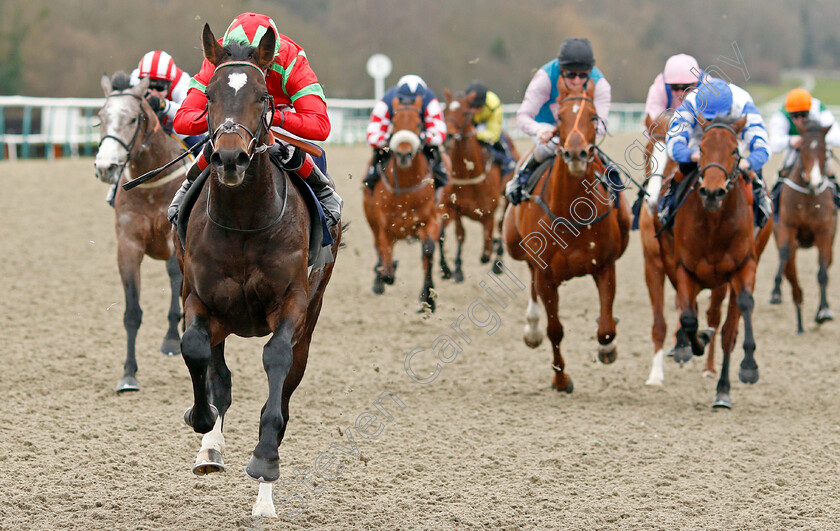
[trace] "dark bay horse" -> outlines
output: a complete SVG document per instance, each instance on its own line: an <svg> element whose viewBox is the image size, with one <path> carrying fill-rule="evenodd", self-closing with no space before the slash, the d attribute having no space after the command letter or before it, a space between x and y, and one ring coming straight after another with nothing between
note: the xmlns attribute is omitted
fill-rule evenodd
<svg viewBox="0 0 840 531"><path fill-rule="evenodd" d="M713 407L731 408L729 369L730 357L737 336L739 317L743 314L745 334L743 355L738 378L745 383L757 383L759 375L754 355L756 346L752 324L754 302L753 295L756 266L772 230L772 219L757 234L754 230L751 186L739 169L738 135L747 121L745 117L735 121L720 119L706 122L699 147L701 153L698 170L694 175L692 187L682 207L677 211L673 227L673 239L661 239L664 251L674 257L677 294L681 328L678 332L678 346L681 339L689 345L694 356L701 356L711 337L708 333L698 332L696 297L701 289L712 289L728 286L730 293L727 315L722 330L723 361Z"/></svg>
<svg viewBox="0 0 840 531"><path fill-rule="evenodd" d="M831 127L821 127L819 123L811 121L803 126L797 125L802 141L798 157L788 174L782 178L783 186L780 191L778 220L774 227L774 235L779 251L780 262L771 298L771 304L780 304L782 299L781 291L782 275L786 277L791 285L793 299L796 307L797 333L803 333L802 318L802 291L797 278L795 258L797 249L816 246L818 250L818 281L820 288L820 304L814 320L819 324L834 319L827 298L828 271L833 259L832 248L836 230L837 216L833 198L832 183L825 177L826 153L825 135Z"/></svg>
<svg viewBox="0 0 840 531"><path fill-rule="evenodd" d="M303 197L288 175L271 162L267 151L272 141L265 118L274 105L266 87L264 71L272 64L275 47L275 33L267 31L255 49L235 43L222 48L206 24L202 35L205 58L217 68L206 88L208 101L207 118L213 148L209 177L189 217L181 262L184 275L183 293L186 329L182 338L181 349L193 383L194 405L185 412L185 420L196 432L205 434L193 470L197 475L223 470L223 422L231 401L231 375L224 358L225 339L232 334L244 337L270 337L263 349L262 363L268 377L269 390L259 423L259 440L245 470L248 476L264 483L253 514L274 516L270 485L280 477L278 449L289 421L289 399L303 377L312 337L334 262L308 271L309 216ZM341 238L337 226L332 232L334 257Z"/></svg>
<svg viewBox="0 0 840 531"><path fill-rule="evenodd" d="M443 89L446 103L444 112L447 129L447 149L452 165L450 183L443 188L440 203L442 218L439 242L440 252L440 265L444 278L452 278L457 282L463 282L462 251L465 235L462 219L464 217L477 221L483 225L484 245L480 259L481 263L489 263L495 244L496 258L494 262L493 271L500 275L502 269L495 264L501 260L503 249L501 238L494 240L494 228L503 188L501 169L487 147L483 147L477 138L473 118L476 111L471 105L475 95L453 95L449 89ZM453 272L448 266L444 251L445 229L450 220L454 223L458 245ZM501 214L498 218L498 229L501 234Z"/></svg>
<svg viewBox="0 0 840 531"><path fill-rule="evenodd" d="M542 335L537 328L539 317L537 295L543 301L548 321L547 332L554 355L552 385L559 390L573 392L573 382L566 370L559 346L565 333L558 315L558 287L564 280L591 274L599 291L600 315L598 322L599 359L604 363L613 363L617 356L615 321L612 310L616 287L615 263L628 246L631 219L629 206L625 200L619 200L620 192L614 197L599 180L596 170L605 170L595 155L596 122L597 115L593 99L594 88L569 90L562 81L559 85L558 133L560 140L551 170L541 177L531 197L537 197L507 209L503 227L504 240L510 257L527 262L531 275L531 299L528 306L524 342L534 349L542 342Z"/></svg>
<svg viewBox="0 0 840 531"><path fill-rule="evenodd" d="M124 373L116 388L117 392L139 390L135 349L135 341L142 319L142 310L139 303L142 259L146 256L159 260L165 260L172 292L168 316L169 326L160 350L167 355L180 355L180 339L177 327L181 317L179 298L182 277L177 262L171 237L171 226L167 218L167 207L184 178L186 167L186 163L176 166L153 180L138 186L131 194L118 185L115 198L115 226L117 238L117 259L126 301L124 320L127 337L127 346ZM156 115L144 98L150 79L145 77L136 87L130 87L128 75L118 71L111 80L103 74L101 85L106 97L105 103L99 113L101 124L101 139L95 162L96 174L105 183L122 183L162 166L183 152L183 145L163 130Z"/></svg>
<svg viewBox="0 0 840 531"><path fill-rule="evenodd" d="M660 386L664 384L664 363L665 353L664 346L667 330L667 324L664 313L665 285L665 277L676 288L675 266L673 256L664 252L660 239L665 238L670 240L670 248L673 248L673 233L669 230L656 236L662 227L657 215L657 204L667 187L674 183L672 178L678 167L677 162L667 156L665 149L666 134L673 112L660 115L654 122L648 115L644 124L647 131L645 189L647 193L639 215L639 229L643 252L646 281L653 315L652 336L654 351L651 370L646 385ZM713 334L720 324L721 306L727 291L726 285L713 290L711 303L707 313L707 321L711 330L706 332ZM674 348L675 361L683 363L693 356L687 346L680 345ZM716 373L713 362L714 356L714 343L711 341L704 374L709 375Z"/></svg>
<svg viewBox="0 0 840 531"><path fill-rule="evenodd" d="M440 233L440 214L435 203L435 195L432 178L426 157L419 153L422 141L420 135L423 128L422 99L419 95L413 102L401 102L396 96L393 101L393 130L389 143L390 155L382 176L371 191L366 190L363 196L365 216L371 228L378 257L372 290L376 295L384 293L384 285L394 283L396 264L393 249L396 241L411 238L418 238L422 245L422 258L424 273L424 284L420 295L418 311L422 311L427 307L434 312L436 304L433 295L432 265L435 245Z"/></svg>

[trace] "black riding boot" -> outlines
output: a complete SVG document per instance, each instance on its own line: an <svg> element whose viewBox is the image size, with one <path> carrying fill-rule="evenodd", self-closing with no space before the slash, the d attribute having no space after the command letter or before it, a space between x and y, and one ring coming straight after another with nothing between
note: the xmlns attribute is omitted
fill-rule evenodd
<svg viewBox="0 0 840 531"><path fill-rule="evenodd" d="M194 181L209 164L209 158L212 154L212 146L208 143L187 171L185 179L180 189L177 191L170 204L167 211L167 217L172 224L177 225L178 214L181 202Z"/></svg>
<svg viewBox="0 0 840 531"><path fill-rule="evenodd" d="M517 205L523 200L523 188L533 172L540 165L533 153L520 168L518 172L508 182L506 186L505 194L511 204Z"/></svg>
<svg viewBox="0 0 840 531"><path fill-rule="evenodd" d="M440 150L440 146L424 145L423 151L427 158L432 169L435 190L436 190L446 185L449 181L449 177Z"/></svg>
<svg viewBox="0 0 840 531"><path fill-rule="evenodd" d="M365 178L363 180L364 185L368 187L372 191L382 174L382 169L381 164L388 158L388 153L385 149L373 148L373 156Z"/></svg>

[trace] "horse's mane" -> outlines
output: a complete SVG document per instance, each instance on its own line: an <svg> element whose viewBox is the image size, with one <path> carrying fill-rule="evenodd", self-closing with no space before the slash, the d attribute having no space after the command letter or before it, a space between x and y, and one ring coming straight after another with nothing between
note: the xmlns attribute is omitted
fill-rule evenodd
<svg viewBox="0 0 840 531"><path fill-rule="evenodd" d="M804 127L806 133L821 133L823 128L820 122L813 120L809 120Z"/></svg>
<svg viewBox="0 0 840 531"><path fill-rule="evenodd" d="M225 52L230 56L228 60L246 60L251 59L252 53L256 50L252 46L233 41L224 47Z"/></svg>
<svg viewBox="0 0 840 531"><path fill-rule="evenodd" d="M710 124L716 124L731 125L735 122L741 118L735 117L723 116L719 116L710 121Z"/></svg>
<svg viewBox="0 0 840 531"><path fill-rule="evenodd" d="M122 71L118 71L113 74L111 81L111 86L112 90L117 91L123 91L131 88L130 77L126 72Z"/></svg>

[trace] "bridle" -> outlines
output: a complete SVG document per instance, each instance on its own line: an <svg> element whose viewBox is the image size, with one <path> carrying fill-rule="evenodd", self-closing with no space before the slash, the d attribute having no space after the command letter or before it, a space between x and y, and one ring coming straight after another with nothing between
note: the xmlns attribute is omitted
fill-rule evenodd
<svg viewBox="0 0 840 531"><path fill-rule="evenodd" d="M726 130L732 134L736 139L736 146L733 152L735 157L731 171L721 164L714 162L706 164L698 169L698 183L702 183L705 171L710 168L717 168L724 172L726 177L725 186L726 191L731 190L737 177L740 172L739 165L741 157L737 144L737 134L730 125L721 123L716 123L711 125L704 131L704 135L710 130L716 128L721 128Z"/></svg>
<svg viewBox="0 0 840 531"><path fill-rule="evenodd" d="M448 134L447 139L451 138L454 141L460 141L477 135L475 128L468 132L465 130L469 129L472 124L472 119L475 113L471 109L464 112L465 119L463 123L459 123L454 117L450 116L445 117L445 122L453 124L458 132L458 133L452 135Z"/></svg>
<svg viewBox="0 0 840 531"><path fill-rule="evenodd" d="M210 123L209 113L207 119L208 131L212 131L209 140L212 151L216 151L215 141L221 136L227 134L236 134L242 141L247 143L247 151L249 163L257 153L263 153L270 148L271 144L264 144L257 145L262 134L271 128L266 117L270 109L272 116L275 108L273 97L267 92L262 96L263 108L260 117L259 124L255 132L240 122L236 122L228 117L224 122L214 129ZM249 66L257 69L265 81L265 74L257 65L248 61L228 61L217 66L215 72L224 67L241 66ZM249 139L243 135L242 131L248 134Z"/></svg>
<svg viewBox="0 0 840 531"><path fill-rule="evenodd" d="M426 179L422 179L419 184L406 188L400 186L396 169L396 162L392 156L386 165L382 181L385 188L396 195L400 195L418 190L424 187L428 184ZM422 111L412 105L400 105L398 108L394 107L391 119L392 124L394 119L398 113L402 112L411 111L416 112L420 119L420 134L425 130L425 125ZM388 175L387 168L392 162L394 163L394 170L392 171L394 182L394 186L388 180ZM406 129L400 129L403 131L417 135L419 138L419 134L412 130ZM418 152L414 152L414 157ZM392 138L394 133L391 133Z"/></svg>
<svg viewBox="0 0 840 531"><path fill-rule="evenodd" d="M590 98L585 96L569 96L560 101L561 108L567 101L581 100L585 103L578 110L572 130L566 138L566 142L575 133L579 134L586 143L587 138L579 128L580 122L586 103L591 103L594 109L595 107L594 101ZM570 159L562 143L558 143L558 151L567 163ZM586 161L592 161L595 155L593 149L592 151L593 143L588 143L587 150L590 154ZM597 111L593 119L597 119ZM558 112L558 122L561 121Z"/></svg>
<svg viewBox="0 0 840 531"><path fill-rule="evenodd" d="M146 130L147 128L145 124L149 123L149 118L144 109L142 103L143 98L133 93L127 92L122 92L107 96L106 101L113 97L129 96L138 100L139 110L139 118L130 142L127 144L120 138L114 135L106 134L101 137L98 147L99 150L106 139L111 139L115 141L126 150L126 157L121 166L115 182L119 182L125 169L135 156L134 149L139 138L141 129ZM146 135L137 153L138 154L144 151L149 141L154 134L161 126L159 121L153 131Z"/></svg>

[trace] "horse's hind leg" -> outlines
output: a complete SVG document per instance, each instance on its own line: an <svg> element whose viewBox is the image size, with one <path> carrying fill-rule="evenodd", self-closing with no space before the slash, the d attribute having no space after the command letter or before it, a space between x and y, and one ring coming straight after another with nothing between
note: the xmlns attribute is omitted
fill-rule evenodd
<svg viewBox="0 0 840 531"><path fill-rule="evenodd" d="M819 253L819 262L818 281L820 288L820 303L818 311L815 317L815 321L820 324L833 320L833 312L830 310L827 298L828 274L828 270L832 262L832 253L833 229L830 234L823 233L817 235L816 241Z"/></svg>
<svg viewBox="0 0 840 531"><path fill-rule="evenodd" d="M600 306L600 315L598 321L598 339L599 345L598 358L602 363L609 364L613 363L617 358L616 331L616 323L613 314L613 306L616 287L615 264L611 263L602 268L593 275L599 292Z"/></svg>
<svg viewBox="0 0 840 531"><path fill-rule="evenodd" d="M508 203L506 198L502 204L503 206L502 211L497 224L498 234L498 238L494 239L496 254L496 259L493 264L492 271L495 274L499 275L503 273L503 269L499 264L502 259L504 251L503 238L503 231L504 213Z"/></svg>
<svg viewBox="0 0 840 531"><path fill-rule="evenodd" d="M651 386L661 386L664 382L664 343L667 331L667 323L664 316L664 281L665 277L662 260L645 252L645 278L653 313L653 323L651 332L654 345L654 354L650 374L645 384Z"/></svg>
<svg viewBox="0 0 840 531"><path fill-rule="evenodd" d="M779 266L774 281L774 287L771 293L770 304L777 305L782 303L782 296L781 287L783 275L787 263L790 258L790 247L787 242L780 242L778 251L779 257ZM779 236L777 236L778 241Z"/></svg>
<svg viewBox="0 0 840 531"><path fill-rule="evenodd" d="M737 307L743 317L744 325L744 357L740 365L739 378L741 382L752 384L757 383L759 376L758 367L754 357L756 346L753 330L752 317L754 306L753 290L755 277L755 260L750 260L742 268L740 273L731 282L733 294L737 293Z"/></svg>
<svg viewBox="0 0 840 531"><path fill-rule="evenodd" d="M166 261L166 269L169 277L171 289L171 298L170 307L168 315L169 327L165 337L161 346L161 351L164 355L173 356L180 354L180 336L178 330L178 325L181 320L181 309L180 304L181 286L183 277L179 267L176 254L173 252L172 256Z"/></svg>
<svg viewBox="0 0 840 531"><path fill-rule="evenodd" d="M682 266L678 266L676 274L677 280L678 307L682 308L680 318L680 329L678 332L678 338L681 334L687 340L691 347L691 352L693 356L703 356L706 345L710 338L705 335L698 334L698 321L696 309L696 299L698 288L688 271ZM675 350L675 360L677 360L677 354Z"/></svg>
<svg viewBox="0 0 840 531"><path fill-rule="evenodd" d="M441 270L441 279L450 279L452 276L452 272L449 267L445 255L445 230L448 223L448 218L450 215L446 210L442 217L440 233L438 239L440 257L439 262Z"/></svg>
<svg viewBox="0 0 840 531"><path fill-rule="evenodd" d="M462 250L465 239L465 232L461 215L456 214L454 219L457 242L457 251L454 263L454 267L453 278L456 283L460 283L464 281L464 275L462 269Z"/></svg>
<svg viewBox="0 0 840 531"><path fill-rule="evenodd" d="M223 457L225 446L224 437L222 431L224 417L231 403L231 374L224 360L224 340L219 345L212 347L208 372L211 401L219 413L212 430L203 436L201 448L197 455L193 471L197 475L203 475L211 473L224 471Z"/></svg>
<svg viewBox="0 0 840 531"><path fill-rule="evenodd" d="M530 273L531 280L530 285L530 296L526 313L526 324L524 328L523 339L526 345L532 348L537 348L542 342L544 336L539 326L539 319L540 315L538 303L538 296L536 288L536 275L535 270L532 264L529 262L527 263Z"/></svg>
<svg viewBox="0 0 840 531"><path fill-rule="evenodd" d="M494 221L491 209L490 213L485 213L482 219L484 242L484 248L480 260L481 263L489 263L493 252L493 241Z"/></svg>
<svg viewBox="0 0 840 531"><path fill-rule="evenodd" d="M124 365L124 374L118 383L115 390L119 393L127 391L136 391L140 389L138 380L136 378L137 367L135 347L137 334L142 321L142 310L139 303L140 287L140 265L144 252L130 242L118 241L118 265L124 290L125 300L124 324L127 338L126 349L126 357Z"/></svg>

